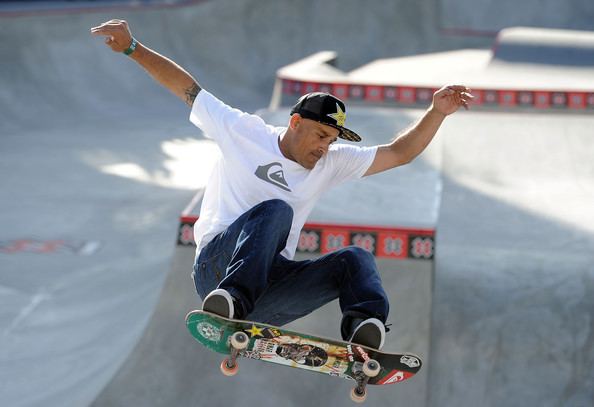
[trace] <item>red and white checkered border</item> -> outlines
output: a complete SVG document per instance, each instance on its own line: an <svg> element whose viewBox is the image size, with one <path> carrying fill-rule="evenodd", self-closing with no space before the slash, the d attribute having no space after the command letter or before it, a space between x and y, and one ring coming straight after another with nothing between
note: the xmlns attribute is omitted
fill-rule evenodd
<svg viewBox="0 0 594 407"><path fill-rule="evenodd" d="M433 260L435 251L435 229L425 228L389 227L314 223L306 223L301 232L297 250L298 253L317 254L323 255L348 246L355 246L360 247L374 254L377 258L398 259ZM181 215L180 220L177 244L184 246L195 246L193 235L193 225L199 217L188 215Z"/></svg>
<svg viewBox="0 0 594 407"><path fill-rule="evenodd" d="M411 106L430 103L433 94L438 88L405 85L407 86L347 83L332 83L305 81L283 78L279 78L282 82L282 92L287 95L298 96L311 92L319 91L331 93L344 100ZM475 98L472 103L475 106L498 108L560 109L579 110L594 109L594 91L549 91L510 89L472 89Z"/></svg>

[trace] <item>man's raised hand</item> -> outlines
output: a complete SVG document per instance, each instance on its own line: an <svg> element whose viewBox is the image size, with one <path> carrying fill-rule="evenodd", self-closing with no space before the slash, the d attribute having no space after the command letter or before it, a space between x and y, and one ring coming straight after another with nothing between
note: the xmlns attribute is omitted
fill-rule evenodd
<svg viewBox="0 0 594 407"><path fill-rule="evenodd" d="M457 111L462 105L465 109L469 109L469 104L472 100L474 98L471 93L471 90L465 86L459 85L448 85L450 86L445 86L438 90L433 96L433 108L444 115L449 115Z"/></svg>
<svg viewBox="0 0 594 407"><path fill-rule="evenodd" d="M95 27L91 28L90 33L95 36L105 36L105 43L115 52L122 52L129 48L132 42L132 35L129 29L128 24L125 20L113 19Z"/></svg>

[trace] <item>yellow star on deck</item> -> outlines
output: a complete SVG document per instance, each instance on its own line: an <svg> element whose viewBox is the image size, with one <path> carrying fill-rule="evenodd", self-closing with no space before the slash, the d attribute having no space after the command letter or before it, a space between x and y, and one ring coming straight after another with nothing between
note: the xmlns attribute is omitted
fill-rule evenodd
<svg viewBox="0 0 594 407"><path fill-rule="evenodd" d="M254 325L252 325L251 329L245 331L249 333L250 333L251 337L258 336L263 336L262 332L263 328L259 328Z"/></svg>
<svg viewBox="0 0 594 407"><path fill-rule="evenodd" d="M336 104L337 112L332 114L328 114L328 116L336 120L338 126L344 126L344 125L346 118L346 113L342 110L338 104Z"/></svg>

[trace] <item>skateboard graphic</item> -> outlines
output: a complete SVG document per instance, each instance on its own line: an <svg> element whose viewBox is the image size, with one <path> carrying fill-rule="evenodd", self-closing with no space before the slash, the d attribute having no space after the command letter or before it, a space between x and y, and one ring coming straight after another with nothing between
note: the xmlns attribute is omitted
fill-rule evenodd
<svg viewBox="0 0 594 407"><path fill-rule="evenodd" d="M356 385L351 391L351 400L360 403L366 400L366 385L383 385L399 383L412 377L420 370L422 363L419 357L411 353L401 354L388 353L347 342L304 334L257 322L229 319L200 310L190 311L186 317L187 328L195 339L209 349L229 356L223 359L220 366L221 372L227 376L234 376L238 370L237 357L244 357L317 372L356 381Z"/></svg>

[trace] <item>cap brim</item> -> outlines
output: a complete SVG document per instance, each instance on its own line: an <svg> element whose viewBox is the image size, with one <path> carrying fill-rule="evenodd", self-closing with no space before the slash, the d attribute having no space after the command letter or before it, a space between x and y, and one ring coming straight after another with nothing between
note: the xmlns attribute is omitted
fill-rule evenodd
<svg viewBox="0 0 594 407"><path fill-rule="evenodd" d="M344 127L339 126L327 123L323 123L339 130L340 134L339 132L338 138L339 137L346 140L355 142L359 142L361 141L361 137L356 133L355 132Z"/></svg>
<svg viewBox="0 0 594 407"><path fill-rule="evenodd" d="M315 115L311 115L309 111L291 111L291 115L296 113L305 119L313 120L317 122L337 129L339 133L338 137L350 141L356 142L360 142L361 138L358 134L353 131L341 126L323 121L318 120L318 119Z"/></svg>

